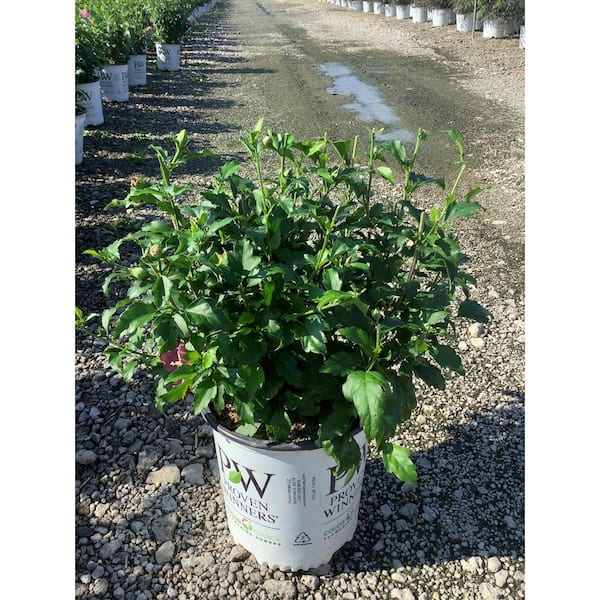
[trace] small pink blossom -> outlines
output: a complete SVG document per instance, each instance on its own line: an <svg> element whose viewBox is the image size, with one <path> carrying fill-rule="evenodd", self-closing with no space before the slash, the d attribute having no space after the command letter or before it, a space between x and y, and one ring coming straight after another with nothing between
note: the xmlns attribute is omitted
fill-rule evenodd
<svg viewBox="0 0 600 600"><path fill-rule="evenodd" d="M160 360L167 371L174 371L182 365L192 365L189 361L184 358L186 351L184 341L180 341L177 347L173 350L160 354Z"/></svg>
<svg viewBox="0 0 600 600"><path fill-rule="evenodd" d="M87 19L90 17L90 13L84 8L82 9L80 9L80 16L85 19Z"/></svg>

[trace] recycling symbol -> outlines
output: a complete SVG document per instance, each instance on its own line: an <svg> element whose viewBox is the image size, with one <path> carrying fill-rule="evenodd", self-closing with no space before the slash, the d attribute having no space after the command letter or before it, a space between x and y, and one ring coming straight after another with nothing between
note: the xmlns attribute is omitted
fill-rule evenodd
<svg viewBox="0 0 600 600"><path fill-rule="evenodd" d="M296 537L294 541L295 544L302 545L311 544L311 538L304 532L300 532Z"/></svg>

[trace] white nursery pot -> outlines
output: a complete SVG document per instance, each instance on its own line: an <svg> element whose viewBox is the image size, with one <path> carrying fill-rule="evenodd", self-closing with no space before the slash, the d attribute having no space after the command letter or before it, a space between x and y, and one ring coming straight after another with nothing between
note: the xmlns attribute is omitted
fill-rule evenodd
<svg viewBox="0 0 600 600"><path fill-rule="evenodd" d="M373 12L373 4L375 4L371 1L365 0L363 0L362 5L363 8L363 12L369 13L367 12Z"/></svg>
<svg viewBox="0 0 600 600"><path fill-rule="evenodd" d="M180 69L181 45L179 44L165 44L157 42L156 46L157 66L159 70L172 71L176 71Z"/></svg>
<svg viewBox="0 0 600 600"><path fill-rule="evenodd" d="M473 31L473 14L468 14L456 13L456 27L457 31L462 32L469 32Z"/></svg>
<svg viewBox="0 0 600 600"><path fill-rule="evenodd" d="M135 86L146 85L147 81L147 54L131 55L128 62L128 70L129 86Z"/></svg>
<svg viewBox="0 0 600 600"><path fill-rule="evenodd" d="M385 4L384 6L385 16L388 17L395 17L396 13L396 6L391 4Z"/></svg>
<svg viewBox="0 0 600 600"><path fill-rule="evenodd" d="M98 126L104 123L101 91L99 81L95 81L90 83L78 84L76 85L76 89L82 93L82 97L80 103L85 112L85 125Z"/></svg>
<svg viewBox="0 0 600 600"><path fill-rule="evenodd" d="M437 8L432 10L432 25L435 27L442 26L446 26L450 24L450 9L443 9Z"/></svg>
<svg viewBox="0 0 600 600"><path fill-rule="evenodd" d="M412 7L411 16L413 22L418 23L423 23L427 21L427 8L423 7L418 7L414 6Z"/></svg>
<svg viewBox="0 0 600 600"><path fill-rule="evenodd" d="M375 1L374 3L373 1L373 10L374 14L384 14L385 12L385 6L383 2L379 2Z"/></svg>
<svg viewBox="0 0 600 600"><path fill-rule="evenodd" d="M129 92L128 75L129 69L128 64L123 64L119 65L105 65L100 72L100 86L103 100L109 102L124 102L129 100Z"/></svg>
<svg viewBox="0 0 600 600"><path fill-rule="evenodd" d="M397 5L396 8L396 18L400 20L407 19L411 18L410 17L410 12L411 6L407 4L408 5Z"/></svg>
<svg viewBox="0 0 600 600"><path fill-rule="evenodd" d="M520 27L519 36L519 46L521 49L525 49L525 25L521 25Z"/></svg>
<svg viewBox="0 0 600 600"><path fill-rule="evenodd" d="M83 159L83 153L84 131L85 126L86 114L82 113L75 116L75 164L78 165L82 163Z"/></svg>
<svg viewBox="0 0 600 600"><path fill-rule="evenodd" d="M514 21L502 17L494 18L487 17L483 21L483 31L482 38L494 38L499 39L509 37L514 33L515 27Z"/></svg>
<svg viewBox="0 0 600 600"><path fill-rule="evenodd" d="M363 456L359 467L348 483L343 475L336 477L334 460L312 442L302 442L298 444L266 442L233 433L218 425L213 414L204 414L212 428L229 530L234 541L251 552L259 563L284 571L308 570L329 562L334 553L353 537L357 524L364 469L368 450L364 432L359 428L354 435Z"/></svg>

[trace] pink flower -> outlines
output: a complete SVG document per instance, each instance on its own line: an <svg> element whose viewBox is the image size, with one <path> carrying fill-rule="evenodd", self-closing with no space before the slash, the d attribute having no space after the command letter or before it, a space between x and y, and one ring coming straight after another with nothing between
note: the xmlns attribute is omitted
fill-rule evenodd
<svg viewBox="0 0 600 600"><path fill-rule="evenodd" d="M182 365L192 365L189 361L184 358L186 352L184 341L180 341L176 349L160 354L160 360L167 371L174 371Z"/></svg>
<svg viewBox="0 0 600 600"><path fill-rule="evenodd" d="M80 9L80 16L85 19L87 19L90 17L90 13L85 9Z"/></svg>

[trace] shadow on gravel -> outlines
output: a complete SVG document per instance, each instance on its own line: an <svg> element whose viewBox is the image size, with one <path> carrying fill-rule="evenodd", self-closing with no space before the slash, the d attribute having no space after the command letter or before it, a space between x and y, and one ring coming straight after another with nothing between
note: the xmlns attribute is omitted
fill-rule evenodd
<svg viewBox="0 0 600 600"><path fill-rule="evenodd" d="M402 484L386 471L379 460L372 460L367 463L361 501L359 522L354 539L339 551L329 565L335 573L354 570L391 568L399 563L405 566L429 565L476 556L524 557L524 414L522 405L473 415L470 424L449 427L450 436L447 441L424 452L412 453L419 475L419 486L406 492ZM390 516L386 518L380 509L384 504L389 508ZM512 392L504 392L505 396L520 396Z"/></svg>

